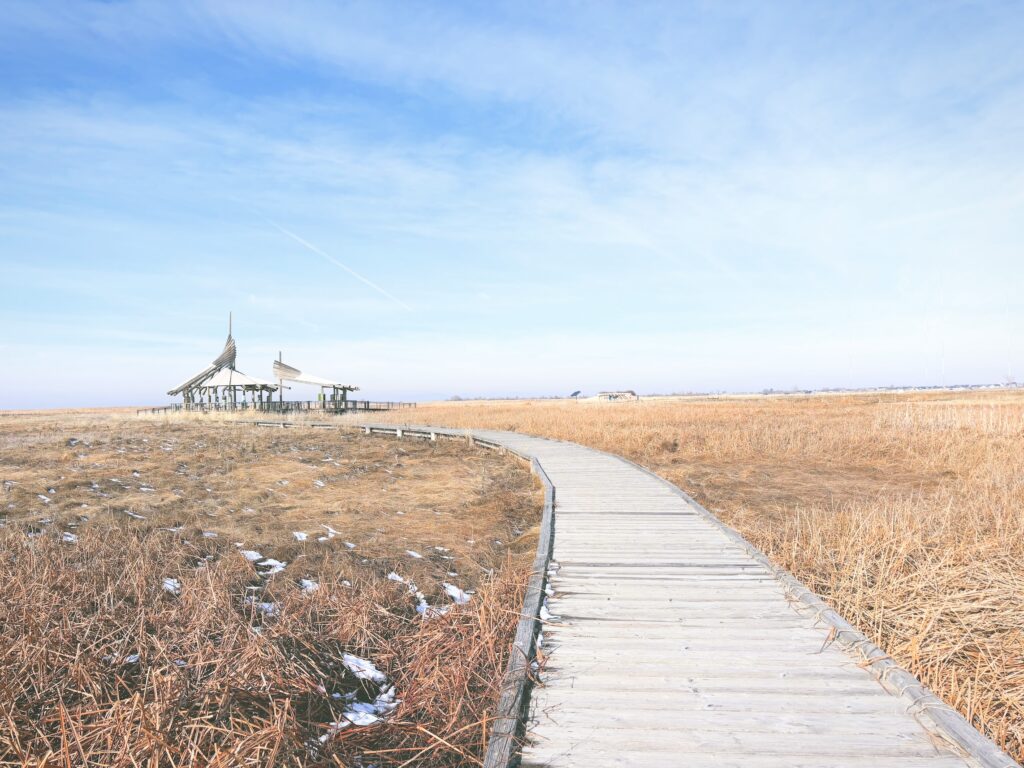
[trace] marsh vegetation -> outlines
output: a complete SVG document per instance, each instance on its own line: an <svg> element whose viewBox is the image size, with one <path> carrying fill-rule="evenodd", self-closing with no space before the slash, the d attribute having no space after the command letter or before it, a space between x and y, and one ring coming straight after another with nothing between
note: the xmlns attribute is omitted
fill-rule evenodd
<svg viewBox="0 0 1024 768"><path fill-rule="evenodd" d="M153 420L68 414L0 418L0 765L475 765L482 754L536 539L541 500L527 467L460 442L420 443L334 431L272 430L206 420Z"/></svg>

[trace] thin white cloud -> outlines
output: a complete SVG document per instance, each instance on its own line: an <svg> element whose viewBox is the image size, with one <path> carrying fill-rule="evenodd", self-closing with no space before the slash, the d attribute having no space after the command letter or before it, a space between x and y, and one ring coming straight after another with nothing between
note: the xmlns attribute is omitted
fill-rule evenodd
<svg viewBox="0 0 1024 768"><path fill-rule="evenodd" d="M408 311L413 311L412 307L380 286L354 270L339 260L293 232L268 219L269 224L284 234L314 253L319 255L331 263L340 268L355 278Z"/></svg>

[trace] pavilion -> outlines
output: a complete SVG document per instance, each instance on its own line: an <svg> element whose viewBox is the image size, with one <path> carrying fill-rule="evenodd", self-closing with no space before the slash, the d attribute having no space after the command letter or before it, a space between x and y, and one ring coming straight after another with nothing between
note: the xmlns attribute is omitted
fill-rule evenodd
<svg viewBox="0 0 1024 768"><path fill-rule="evenodd" d="M274 384L251 377L235 369L237 351L235 342L231 334L231 321L229 316L229 333L223 351L206 369L188 379L168 392L169 395L182 395L185 408L220 405L230 403L233 408L240 402L245 403L248 399L255 405L271 401L273 392L278 389Z"/></svg>

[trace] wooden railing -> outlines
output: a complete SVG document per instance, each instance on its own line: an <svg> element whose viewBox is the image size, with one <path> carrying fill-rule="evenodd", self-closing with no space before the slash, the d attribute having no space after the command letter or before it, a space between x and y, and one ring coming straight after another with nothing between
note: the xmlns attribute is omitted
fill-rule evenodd
<svg viewBox="0 0 1024 768"><path fill-rule="evenodd" d="M436 440L440 437L466 439L478 446L511 453L528 462L544 488L545 498L538 545L505 672L482 768L512 768L518 764L520 743L524 735L531 690L534 680L532 665L537 655L537 638L542 626L541 613L554 545L555 503L556 489L537 458L520 453L498 443L475 436L471 431L410 426L363 425L364 432L394 434L398 437L415 437Z"/></svg>
<svg viewBox="0 0 1024 768"><path fill-rule="evenodd" d="M280 401L254 402L248 401L238 402L224 401L216 402L178 403L160 407L137 409L137 415L183 412L230 412L247 411L261 413L315 412L319 413L336 414L358 412L376 412L412 408L416 408L416 403L391 401L343 400L314 400L312 401Z"/></svg>

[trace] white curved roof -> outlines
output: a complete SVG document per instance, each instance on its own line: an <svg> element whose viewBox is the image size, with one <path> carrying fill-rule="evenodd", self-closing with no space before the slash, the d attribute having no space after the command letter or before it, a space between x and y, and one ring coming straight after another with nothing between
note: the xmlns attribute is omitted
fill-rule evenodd
<svg viewBox="0 0 1024 768"><path fill-rule="evenodd" d="M208 387L233 386L259 386L276 388L276 385L247 375L234 369L229 368L225 368L218 371L209 378L201 382L199 386Z"/></svg>
<svg viewBox="0 0 1024 768"><path fill-rule="evenodd" d="M358 390L358 387L346 385L337 382L313 375L301 372L301 371L280 361L273 361L273 372L275 377L279 379L325 387L354 390Z"/></svg>

